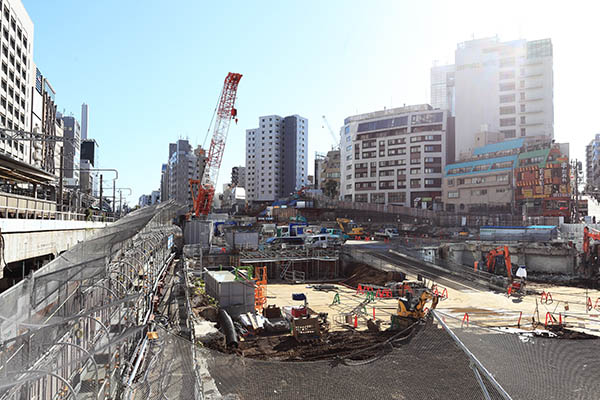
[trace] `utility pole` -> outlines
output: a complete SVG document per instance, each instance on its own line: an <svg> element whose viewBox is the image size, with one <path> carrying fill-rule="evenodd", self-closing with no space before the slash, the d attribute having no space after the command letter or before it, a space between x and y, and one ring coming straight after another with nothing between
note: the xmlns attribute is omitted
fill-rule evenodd
<svg viewBox="0 0 600 400"><path fill-rule="evenodd" d="M113 219L116 215L116 211L115 207L116 205L115 188L115 179L113 179L113 202L112 206L113 214Z"/></svg>
<svg viewBox="0 0 600 400"><path fill-rule="evenodd" d="M63 156L64 158L63 150L63 146L61 146L60 149L60 162L59 183L59 192L58 201L59 211L62 212L63 210L63 179L64 175L63 168ZM61 216L62 218L62 213Z"/></svg>
<svg viewBox="0 0 600 400"><path fill-rule="evenodd" d="M119 209L119 218L121 218L122 214L122 192L120 189L119 194L120 194Z"/></svg>
<svg viewBox="0 0 600 400"><path fill-rule="evenodd" d="M99 195L100 207L100 215L102 215L103 208L102 205L103 185L103 177L101 173L100 176L100 191Z"/></svg>

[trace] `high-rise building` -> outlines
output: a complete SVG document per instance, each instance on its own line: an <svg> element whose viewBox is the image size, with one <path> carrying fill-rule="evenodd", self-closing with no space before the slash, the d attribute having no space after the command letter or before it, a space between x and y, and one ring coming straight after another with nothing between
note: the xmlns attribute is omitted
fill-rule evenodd
<svg viewBox="0 0 600 400"><path fill-rule="evenodd" d="M245 188L246 184L246 168L242 166L236 166L232 168L231 177L231 185L236 187Z"/></svg>
<svg viewBox="0 0 600 400"><path fill-rule="evenodd" d="M249 201L272 201L289 195L307 184L307 169L308 163L307 152L308 120L298 115L294 115L283 118L277 115L259 116L259 128L246 130L246 195Z"/></svg>
<svg viewBox="0 0 600 400"><path fill-rule="evenodd" d="M431 209L441 208L442 192L442 173L447 159L452 158L454 146L454 122L446 110L435 110L430 105L424 104L390 109L352 116L345 118L340 151L341 197L345 200L359 202L381 204L392 204Z"/></svg>
<svg viewBox="0 0 600 400"><path fill-rule="evenodd" d="M501 132L501 140L505 140L529 136L542 136L552 139L554 135L553 84L553 47L550 39L528 41L523 39L505 42L500 42L497 36L459 43L455 52L455 65L435 66L431 69L431 101L434 106L449 110L456 118L456 136L455 152L457 159L472 152L476 147L475 137L479 131Z"/></svg>
<svg viewBox="0 0 600 400"><path fill-rule="evenodd" d="M87 139L81 141L80 162L80 189L85 193L96 195L99 190L99 172L95 170L99 167L98 158L98 143L93 139Z"/></svg>
<svg viewBox="0 0 600 400"><path fill-rule="evenodd" d="M31 90L35 91L36 82L35 77L32 73L35 69L33 62L34 25L20 0L8 0L2 2L0 7L1 13L1 22L3 37L2 50L0 54L0 62L2 66L0 93L0 127L11 130L21 130L30 131L32 127L29 113L31 109ZM0 152L7 154L16 159L30 163L31 154L30 143L26 141L12 141L0 140ZM54 173L54 158L51 162L48 153L46 159L52 168L46 168L47 171ZM41 124L37 130L41 133Z"/></svg>
<svg viewBox="0 0 600 400"><path fill-rule="evenodd" d="M88 137L89 112L89 106L85 103L82 104L81 113L81 139L85 141Z"/></svg>
<svg viewBox="0 0 600 400"><path fill-rule="evenodd" d="M80 149L82 145L81 140L81 130L80 125L76 118L71 116L62 116L63 128L63 133L66 140L63 149L63 176L70 186L78 186L80 179Z"/></svg>
<svg viewBox="0 0 600 400"><path fill-rule="evenodd" d="M169 144L169 159L166 170L167 181L166 186L168 199L174 199L177 203L192 206L192 198L189 179L198 179L202 176L204 164L204 151L199 147L194 151L188 140L179 140L175 143Z"/></svg>
<svg viewBox="0 0 600 400"><path fill-rule="evenodd" d="M454 83L455 75L455 65L444 65L442 66L435 66L431 68L431 103L432 107L442 109L448 110L451 116L455 116L455 110L454 106L455 102L455 87Z"/></svg>
<svg viewBox="0 0 600 400"><path fill-rule="evenodd" d="M161 169L160 191L160 201L166 201L169 199L168 194L168 164L162 164Z"/></svg>
<svg viewBox="0 0 600 400"><path fill-rule="evenodd" d="M589 192L597 192L600 188L600 134L596 134L594 138L586 147L586 185Z"/></svg>

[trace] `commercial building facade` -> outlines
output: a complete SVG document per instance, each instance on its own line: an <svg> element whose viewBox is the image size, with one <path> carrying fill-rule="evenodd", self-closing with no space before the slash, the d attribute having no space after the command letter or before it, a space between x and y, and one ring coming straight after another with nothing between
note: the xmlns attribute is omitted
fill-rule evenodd
<svg viewBox="0 0 600 400"><path fill-rule="evenodd" d="M308 120L298 115L287 116L283 118L277 115L259 116L259 128L246 130L246 194L249 201L269 202L289 195L307 184L308 159L307 155L308 137Z"/></svg>
<svg viewBox="0 0 600 400"><path fill-rule="evenodd" d="M600 189L600 134L596 134L594 138L586 147L586 188L588 192L598 192Z"/></svg>
<svg viewBox="0 0 600 400"><path fill-rule="evenodd" d="M340 152L341 198L350 201L381 204L392 204L431 209L441 208L443 169L448 159L453 159L454 139L454 122L446 110L434 110L430 105L424 104L397 108L352 116L345 119L343 128Z"/></svg>
<svg viewBox="0 0 600 400"><path fill-rule="evenodd" d="M544 136L552 140L554 133L553 84L553 47L550 39L545 39L532 41L520 40L500 42L498 36L459 43L455 52L455 65L434 66L431 70L431 101L434 106L450 110L456 117L456 125L457 139L455 145L456 158L463 158L477 147L475 136L482 130L499 132L504 140L532 136Z"/></svg>
<svg viewBox="0 0 600 400"><path fill-rule="evenodd" d="M477 148L469 158L446 166L444 175L443 186L444 207L446 211L462 213L489 214L512 214L528 216L562 216L568 219L570 215L570 173L568 144L557 144L543 137L538 138L520 138L488 145Z"/></svg>
<svg viewBox="0 0 600 400"><path fill-rule="evenodd" d="M477 148L469 158L446 166L443 183L444 205L446 211L462 213L511 213L513 208L513 175L518 156L525 141L521 138L499 143L491 144Z"/></svg>
<svg viewBox="0 0 600 400"><path fill-rule="evenodd" d="M515 170L515 202L516 210L520 211L524 216L543 216L564 217L566 221L571 215L571 188L569 154L569 145L545 142L528 145L519 156Z"/></svg>
<svg viewBox="0 0 600 400"><path fill-rule="evenodd" d="M329 150L326 155L315 161L315 188L322 190L324 194L332 198L338 198L340 191L340 150Z"/></svg>

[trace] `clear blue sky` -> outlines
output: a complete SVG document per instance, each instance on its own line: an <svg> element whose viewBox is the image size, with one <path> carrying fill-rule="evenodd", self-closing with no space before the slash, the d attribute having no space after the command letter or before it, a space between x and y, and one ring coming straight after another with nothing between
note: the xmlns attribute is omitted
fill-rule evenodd
<svg viewBox="0 0 600 400"><path fill-rule="evenodd" d="M239 124L231 126L218 186L228 181L232 165L245 165L245 129L257 127L260 114L299 115L309 118L309 173L313 172L312 157L315 151L327 151L334 142L322 123L321 116L326 115L336 134L346 116L396 106L429 102L429 70L434 60L451 63L457 42L498 34L502 40L552 38L554 46L555 106L555 136L558 141L571 141L571 156L584 157L584 146L600 128L598 113L600 87L597 18L600 10L595 2L504 1L500 2L462 1L241 1L223 2L146 0L140 1L22 0L35 26L34 61L56 90L58 108L79 117L81 102L90 104L90 135L100 143L100 166L120 169L119 187L131 187L134 195L127 199L135 205L139 196L159 187L161 164L167 161L169 142L188 137L192 144L202 144L225 76L230 71L244 74L238 93Z"/></svg>

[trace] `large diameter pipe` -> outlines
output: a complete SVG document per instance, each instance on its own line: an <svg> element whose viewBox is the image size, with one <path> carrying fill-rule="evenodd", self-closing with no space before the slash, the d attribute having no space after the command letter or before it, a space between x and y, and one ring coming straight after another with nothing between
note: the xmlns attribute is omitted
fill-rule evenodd
<svg viewBox="0 0 600 400"><path fill-rule="evenodd" d="M219 323L224 332L226 339L226 343L228 347L238 347L238 339L236 331L232 320L229 314L225 310L221 308L219 311Z"/></svg>

